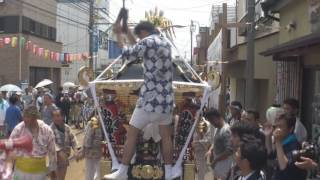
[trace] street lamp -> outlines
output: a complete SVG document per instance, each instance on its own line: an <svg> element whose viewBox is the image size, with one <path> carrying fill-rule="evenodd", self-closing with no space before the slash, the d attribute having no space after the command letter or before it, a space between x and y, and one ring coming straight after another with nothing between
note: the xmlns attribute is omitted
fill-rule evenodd
<svg viewBox="0 0 320 180"><path fill-rule="evenodd" d="M199 34L197 34L196 37L197 46L200 48L201 44L201 35Z"/></svg>
<svg viewBox="0 0 320 180"><path fill-rule="evenodd" d="M195 22L199 24L198 22L191 20L190 30L191 40L191 49L190 53L191 51L190 60L190 65L193 66L193 34L196 30L196 25L193 23Z"/></svg>
<svg viewBox="0 0 320 180"><path fill-rule="evenodd" d="M196 60L198 66L200 63L200 55L199 54L201 50L201 38L202 40L201 35L200 33L196 35L196 39L198 51L196 52L198 52L197 55L197 59Z"/></svg>

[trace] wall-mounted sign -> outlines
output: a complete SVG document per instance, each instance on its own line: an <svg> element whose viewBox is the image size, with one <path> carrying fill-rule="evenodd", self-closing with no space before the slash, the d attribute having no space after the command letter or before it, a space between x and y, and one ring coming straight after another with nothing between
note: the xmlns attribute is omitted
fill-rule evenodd
<svg viewBox="0 0 320 180"><path fill-rule="evenodd" d="M209 31L209 27L200 27L199 29L199 33L204 32L208 32Z"/></svg>

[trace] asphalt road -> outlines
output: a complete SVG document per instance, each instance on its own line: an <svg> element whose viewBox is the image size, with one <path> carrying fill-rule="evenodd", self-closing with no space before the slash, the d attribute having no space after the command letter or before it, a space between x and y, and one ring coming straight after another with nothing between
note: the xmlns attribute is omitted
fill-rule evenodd
<svg viewBox="0 0 320 180"><path fill-rule="evenodd" d="M72 161L71 161L67 171L66 180L84 180L85 178L85 167L84 160L77 162L74 160ZM75 133L79 144L80 142L82 146L82 144L84 135L83 131L75 129L72 129L73 133Z"/></svg>

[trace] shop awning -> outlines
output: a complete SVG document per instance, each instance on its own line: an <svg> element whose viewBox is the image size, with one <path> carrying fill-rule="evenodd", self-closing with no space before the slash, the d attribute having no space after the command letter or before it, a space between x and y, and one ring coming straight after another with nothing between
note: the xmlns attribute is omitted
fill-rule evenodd
<svg viewBox="0 0 320 180"><path fill-rule="evenodd" d="M315 33L299 38L295 39L290 41L276 46L260 53L260 54L264 56L268 56L278 54L284 53L289 51L298 50L301 48L304 48L314 46L320 44L320 33Z"/></svg>

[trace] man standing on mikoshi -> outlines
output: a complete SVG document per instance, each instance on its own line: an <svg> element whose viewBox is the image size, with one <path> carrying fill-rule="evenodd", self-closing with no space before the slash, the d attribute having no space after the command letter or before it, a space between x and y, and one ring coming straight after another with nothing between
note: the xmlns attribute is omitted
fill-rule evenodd
<svg viewBox="0 0 320 180"><path fill-rule="evenodd" d="M172 83L173 75L172 68L171 45L165 38L161 37L152 23L145 21L141 21L134 29L134 33L139 37L140 41L130 48L124 47L122 33L122 28L119 24L115 24L114 29L118 39L118 43L121 48L124 48L122 57L130 62L143 59L144 73L144 82L140 90L139 98L137 102L136 107L132 115L127 133L127 137L122 162L119 169L113 173L105 176L104 179L115 179L119 180L123 179L127 179L127 175L128 167L136 149L136 143L139 132L146 126L151 123L159 125L159 130L162 141L162 151L165 167L165 179L172 179L171 175L172 163L173 146L171 137L172 133L172 127L171 129L172 120L173 100L174 96L173 92ZM128 36L131 41L135 39L129 31Z"/></svg>

